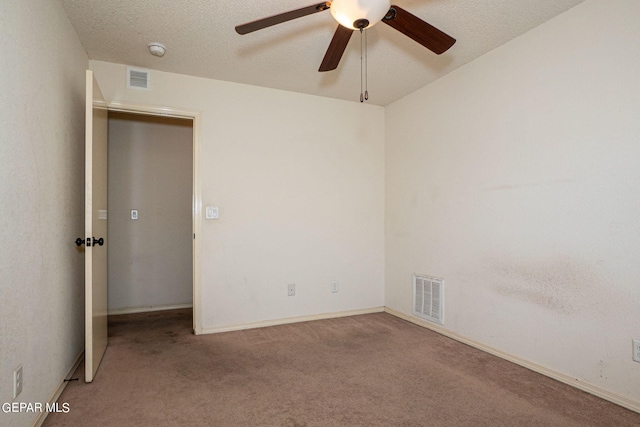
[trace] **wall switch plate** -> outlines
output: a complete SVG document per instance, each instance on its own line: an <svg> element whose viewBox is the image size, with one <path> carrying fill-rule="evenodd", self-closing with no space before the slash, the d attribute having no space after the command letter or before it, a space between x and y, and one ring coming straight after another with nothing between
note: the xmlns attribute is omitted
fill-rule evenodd
<svg viewBox="0 0 640 427"><path fill-rule="evenodd" d="M207 206L205 210L205 219L218 219L219 217L219 211L218 207L215 207Z"/></svg>
<svg viewBox="0 0 640 427"><path fill-rule="evenodd" d="M633 347L633 360L636 362L640 362L640 339L634 339L633 341L632 339Z"/></svg>
<svg viewBox="0 0 640 427"><path fill-rule="evenodd" d="M23 384L23 368L21 364L19 367L14 370L13 381L13 399L17 398L17 396L21 393Z"/></svg>
<svg viewBox="0 0 640 427"><path fill-rule="evenodd" d="M289 284L287 288L288 294L288 296L295 296L295 284Z"/></svg>
<svg viewBox="0 0 640 427"><path fill-rule="evenodd" d="M138 210L136 209L132 209L131 211L130 218L133 220L137 220L138 218Z"/></svg>
<svg viewBox="0 0 640 427"><path fill-rule="evenodd" d="M339 289L338 281L333 281L331 285L331 291L332 293L336 293L340 290Z"/></svg>

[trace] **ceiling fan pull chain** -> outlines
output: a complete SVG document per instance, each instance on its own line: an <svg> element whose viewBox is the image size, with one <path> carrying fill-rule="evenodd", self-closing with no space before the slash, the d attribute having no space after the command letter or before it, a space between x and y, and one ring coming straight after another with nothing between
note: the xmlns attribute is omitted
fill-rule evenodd
<svg viewBox="0 0 640 427"><path fill-rule="evenodd" d="M365 29L364 31L364 88L365 90L364 95L364 99L368 101L368 66L367 45L367 33Z"/></svg>
<svg viewBox="0 0 640 427"><path fill-rule="evenodd" d="M360 103L364 102L363 87L363 52L364 48L363 41L363 28L360 28L361 48L361 84Z"/></svg>

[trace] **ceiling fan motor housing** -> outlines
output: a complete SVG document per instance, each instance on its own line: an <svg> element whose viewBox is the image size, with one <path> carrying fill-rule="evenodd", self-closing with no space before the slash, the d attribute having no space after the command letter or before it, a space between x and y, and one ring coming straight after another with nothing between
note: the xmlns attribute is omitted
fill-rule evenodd
<svg viewBox="0 0 640 427"><path fill-rule="evenodd" d="M381 21L390 9L390 0L333 0L331 3L330 11L335 20L343 26L350 29L357 30L370 27Z"/></svg>

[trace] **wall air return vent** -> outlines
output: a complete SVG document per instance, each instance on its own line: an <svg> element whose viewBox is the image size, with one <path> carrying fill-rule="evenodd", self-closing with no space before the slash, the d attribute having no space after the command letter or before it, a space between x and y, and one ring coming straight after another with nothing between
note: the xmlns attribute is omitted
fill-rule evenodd
<svg viewBox="0 0 640 427"><path fill-rule="evenodd" d="M132 89L151 90L149 85L150 81L149 76L149 70L140 68L131 67L127 67L127 75L126 88Z"/></svg>
<svg viewBox="0 0 640 427"><path fill-rule="evenodd" d="M444 324L444 317L443 313L444 301L444 280L414 274L413 278L414 300L414 315L439 324Z"/></svg>

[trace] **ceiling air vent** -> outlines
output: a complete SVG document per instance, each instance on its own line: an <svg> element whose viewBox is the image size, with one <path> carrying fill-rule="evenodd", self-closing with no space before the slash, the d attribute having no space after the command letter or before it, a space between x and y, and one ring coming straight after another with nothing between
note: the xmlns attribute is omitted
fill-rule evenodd
<svg viewBox="0 0 640 427"><path fill-rule="evenodd" d="M439 324L444 324L443 310L444 304L444 280L414 274L413 278L414 298L414 315Z"/></svg>
<svg viewBox="0 0 640 427"><path fill-rule="evenodd" d="M135 89L150 90L149 85L149 70L140 68L131 67L127 67L127 78L126 87Z"/></svg>

